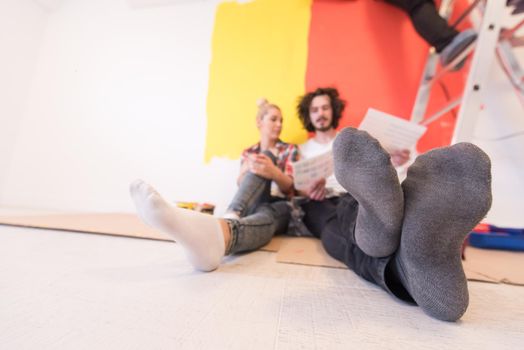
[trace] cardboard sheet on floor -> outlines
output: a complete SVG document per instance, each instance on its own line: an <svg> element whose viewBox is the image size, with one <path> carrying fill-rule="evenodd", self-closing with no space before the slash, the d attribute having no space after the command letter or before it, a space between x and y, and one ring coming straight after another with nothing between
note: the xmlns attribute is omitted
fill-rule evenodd
<svg viewBox="0 0 524 350"><path fill-rule="evenodd" d="M524 286L524 252L518 252L478 248L472 247L467 247L465 253L464 268L469 279L474 280L497 283L503 283Z"/></svg>
<svg viewBox="0 0 524 350"><path fill-rule="evenodd" d="M171 241L169 237L143 224L137 216L133 214L121 213L79 213L77 214L60 214L0 216L0 224L4 225L57 230L77 232L101 234L160 240Z"/></svg>
<svg viewBox="0 0 524 350"><path fill-rule="evenodd" d="M465 254L466 258L464 265L466 275L469 280L496 283L503 283L524 286L524 256L524 252L514 252L482 249L470 247L467 247ZM330 267L337 268L347 268L342 263L328 256L318 239L298 237L287 237L283 241L277 255L277 262Z"/></svg>
<svg viewBox="0 0 524 350"><path fill-rule="evenodd" d="M77 214L14 215L6 216L0 216L0 225L4 225L33 228L58 230L75 232L101 234L119 236L167 241L173 241L169 237L153 229L142 223L140 219L134 214L122 213L79 213ZM277 252L282 241L282 237L275 237L270 243L261 249L266 251Z"/></svg>
<svg viewBox="0 0 524 350"><path fill-rule="evenodd" d="M319 240L315 238L299 237L285 237L281 244L280 249L277 254L277 262L318 266L338 268L347 268L344 264L328 255Z"/></svg>
<svg viewBox="0 0 524 350"><path fill-rule="evenodd" d="M281 248L282 243L283 243L285 238L282 236L275 236L269 243L261 248L259 249L261 250L271 252L278 252Z"/></svg>

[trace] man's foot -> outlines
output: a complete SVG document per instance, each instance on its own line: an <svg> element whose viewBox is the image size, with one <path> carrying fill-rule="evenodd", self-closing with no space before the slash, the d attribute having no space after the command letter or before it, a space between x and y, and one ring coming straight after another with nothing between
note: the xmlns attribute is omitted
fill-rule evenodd
<svg viewBox="0 0 524 350"><path fill-rule="evenodd" d="M485 216L491 205L491 184L490 161L487 155L476 146L468 143L461 143L453 146L433 150L418 157L414 163L408 170L407 178L402 184L405 197L405 210L400 248L395 257L395 268L403 285L408 291L415 301L427 314L440 320L451 321L458 320L467 309L469 298L466 278L461 263L461 246L466 236L481 219Z"/></svg>
<svg viewBox="0 0 524 350"><path fill-rule="evenodd" d="M397 250L400 239L400 231L404 206L404 199L396 171L391 163L389 154L382 148L377 140L373 138L366 132L351 128L346 128L338 133L333 145L334 167L335 176L339 182L359 203L355 229L355 243L368 255L375 257L384 257L392 254Z"/></svg>
<svg viewBox="0 0 524 350"><path fill-rule="evenodd" d="M141 180L136 180L130 186L130 192L140 218L147 224L156 229L168 235L183 246L190 261L195 268L202 271L211 271L217 268L225 252L225 243L223 229L218 219L206 214L171 206L149 185Z"/></svg>
<svg viewBox="0 0 524 350"><path fill-rule="evenodd" d="M477 39L477 35L474 29L468 29L456 35L453 39L439 54L440 60L442 66L447 66L467 48L471 44ZM465 58L455 65L451 70L458 70L462 68L465 64L466 58Z"/></svg>

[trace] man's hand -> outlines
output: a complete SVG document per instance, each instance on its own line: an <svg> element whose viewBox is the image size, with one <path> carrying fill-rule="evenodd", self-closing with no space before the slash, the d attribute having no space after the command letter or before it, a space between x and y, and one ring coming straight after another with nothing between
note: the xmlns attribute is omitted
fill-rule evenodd
<svg viewBox="0 0 524 350"><path fill-rule="evenodd" d="M313 183L307 193L309 198L313 200L320 201L324 199L325 199L326 195L326 180L325 178L321 178Z"/></svg>
<svg viewBox="0 0 524 350"><path fill-rule="evenodd" d="M270 158L264 154L252 154L248 159L249 171L264 178L271 180L275 178L278 168L275 166Z"/></svg>
<svg viewBox="0 0 524 350"><path fill-rule="evenodd" d="M390 154L392 163L395 167L403 165L410 159L410 151L406 149L402 149L404 150L396 150L391 152Z"/></svg>

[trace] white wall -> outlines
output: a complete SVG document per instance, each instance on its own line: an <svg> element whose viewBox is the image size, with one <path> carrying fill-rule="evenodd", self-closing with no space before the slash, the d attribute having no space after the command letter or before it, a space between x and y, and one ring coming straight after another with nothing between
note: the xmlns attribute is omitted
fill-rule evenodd
<svg viewBox="0 0 524 350"><path fill-rule="evenodd" d="M238 165L233 161L217 161L208 166L203 164L206 123L205 112L212 31L217 1L182 2L174 6L131 7L124 0L67 0L50 16L31 90L26 101L21 133L16 140L12 161L2 185L2 205L70 210L108 211L113 210L133 210L126 188L134 178L141 177L155 184L170 199L221 202L227 202L235 187L234 180Z"/></svg>
<svg viewBox="0 0 524 350"><path fill-rule="evenodd" d="M41 42L43 38L48 15L46 11L31 0L0 0L0 7L0 201L4 201L4 191L6 180L6 173L10 166L14 150L13 146L19 131L19 127L30 84L33 77Z"/></svg>
<svg viewBox="0 0 524 350"><path fill-rule="evenodd" d="M216 160L210 165L203 165L206 121L205 113L209 64L211 60L211 37L217 0L184 1L166 0L86 0L43 1L49 4L62 4L48 14L29 0L1 0L0 23L3 33L17 33L10 38L0 37L2 49L0 73L9 78L0 80L0 96L7 101L0 104L0 157L2 164L0 175L0 205L78 211L132 211L132 206L127 193L127 186L135 177L142 177L155 185L171 200L209 201L218 204L221 212L235 189L234 179L238 165L236 161ZM519 104L508 81L495 62L492 70L485 110L480 117L474 141L486 150L493 160L494 207L487 218L500 225L524 226L522 211L524 194L524 136L494 142L489 140L524 129L524 107ZM520 59L524 64L524 53L520 52Z"/></svg>

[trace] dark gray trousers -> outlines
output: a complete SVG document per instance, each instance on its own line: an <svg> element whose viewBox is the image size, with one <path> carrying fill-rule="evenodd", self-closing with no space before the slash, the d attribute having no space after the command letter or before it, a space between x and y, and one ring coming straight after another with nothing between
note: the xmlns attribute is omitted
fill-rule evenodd
<svg viewBox="0 0 524 350"><path fill-rule="evenodd" d="M417 32L426 42L435 47L436 51L439 52L443 50L445 46L449 44L458 33L458 31L453 28L440 16L433 0L383 0L386 2L402 9L408 14L414 27Z"/></svg>
<svg viewBox="0 0 524 350"><path fill-rule="evenodd" d="M362 278L381 287L390 294L404 301L413 302L412 298L400 282L397 271L393 262L394 255L382 258L377 258L366 255L355 243L354 232L358 210L358 202L350 195L346 193L340 197L326 199L322 201L310 201L309 205L303 205L305 216L308 220L306 224L311 232L320 232L319 236L325 249L330 256L342 262Z"/></svg>

